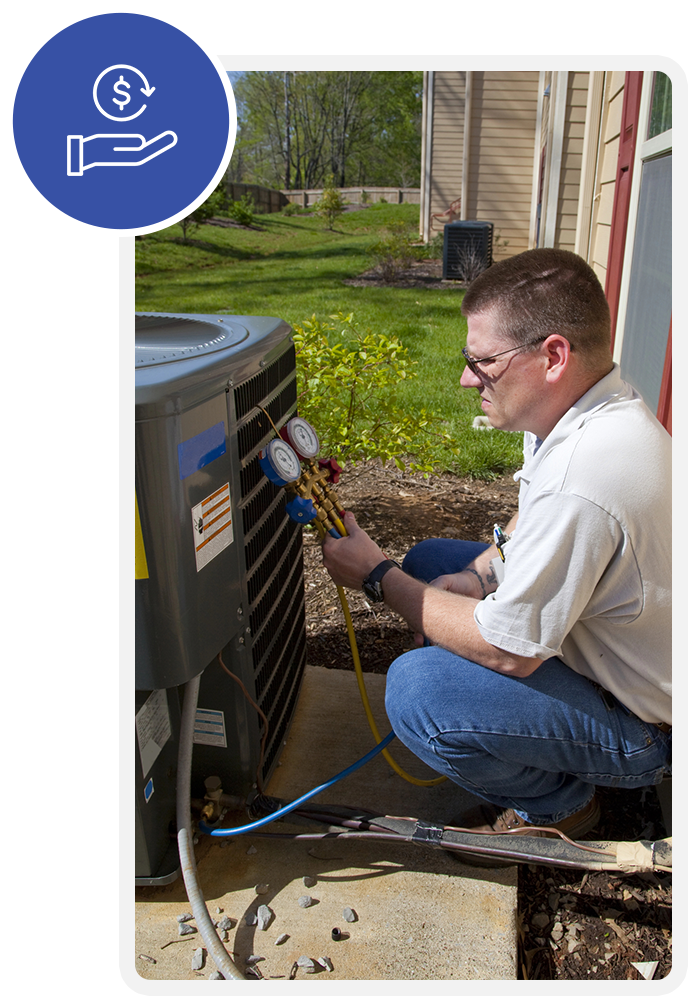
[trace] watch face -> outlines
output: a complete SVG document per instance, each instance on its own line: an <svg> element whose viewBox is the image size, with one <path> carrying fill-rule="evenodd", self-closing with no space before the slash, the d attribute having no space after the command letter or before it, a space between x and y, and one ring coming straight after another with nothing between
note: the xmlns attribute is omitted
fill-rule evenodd
<svg viewBox="0 0 692 1000"><path fill-rule="evenodd" d="M319 439L315 430L307 421L299 417L294 417L287 423L286 427L289 440L291 444L296 451L302 458L309 459L316 457L320 449Z"/></svg>

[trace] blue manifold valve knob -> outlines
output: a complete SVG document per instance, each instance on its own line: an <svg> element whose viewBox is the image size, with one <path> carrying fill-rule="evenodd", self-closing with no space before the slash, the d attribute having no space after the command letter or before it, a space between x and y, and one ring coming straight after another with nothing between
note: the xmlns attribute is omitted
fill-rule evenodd
<svg viewBox="0 0 692 1000"><path fill-rule="evenodd" d="M291 446L282 439L278 438L270 441L266 448L259 452L259 463L264 473L271 482L278 486L283 486L298 479L301 474L300 460Z"/></svg>
<svg viewBox="0 0 692 1000"><path fill-rule="evenodd" d="M316 509L309 498L296 496L291 499L286 505L286 512L291 519L302 524L308 524L316 517L317 513Z"/></svg>

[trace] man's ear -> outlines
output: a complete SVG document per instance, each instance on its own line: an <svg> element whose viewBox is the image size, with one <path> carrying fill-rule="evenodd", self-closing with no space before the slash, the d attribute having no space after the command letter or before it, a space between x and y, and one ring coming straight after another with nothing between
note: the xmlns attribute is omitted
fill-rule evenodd
<svg viewBox="0 0 692 1000"><path fill-rule="evenodd" d="M553 384L558 382L566 373L571 353L571 345L565 337L559 334L552 334L547 337L542 346L544 355L546 359L546 380Z"/></svg>

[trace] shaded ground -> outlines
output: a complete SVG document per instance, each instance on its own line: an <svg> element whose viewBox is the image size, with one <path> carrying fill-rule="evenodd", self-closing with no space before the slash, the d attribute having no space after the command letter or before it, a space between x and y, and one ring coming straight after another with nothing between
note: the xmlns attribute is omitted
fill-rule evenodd
<svg viewBox="0 0 692 1000"><path fill-rule="evenodd" d="M643 978L632 962L656 962L653 979L663 979L671 969L671 880L669 875L628 875L570 871L549 867L521 866L519 876L519 979L552 980L618 980ZM342 503L384 549L389 557L400 560L412 545L426 537L459 537L490 542L493 522L505 523L516 510L517 487L510 474L487 483L448 475L426 480L422 474L409 476L373 462L346 469L337 490ZM305 564L308 653L309 663L335 669L353 669L342 613L335 588L321 564L321 552L315 533L305 532ZM361 593L348 592L363 670L385 674L390 663L411 646L411 634L403 620L384 606L370 605ZM590 837L601 840L650 840L666 836L658 800L654 790L603 790L601 794L602 819Z"/></svg>

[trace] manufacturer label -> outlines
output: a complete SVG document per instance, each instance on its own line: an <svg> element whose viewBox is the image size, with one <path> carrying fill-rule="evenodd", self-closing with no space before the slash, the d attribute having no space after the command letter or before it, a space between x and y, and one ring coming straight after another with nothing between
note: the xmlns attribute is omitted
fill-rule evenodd
<svg viewBox="0 0 692 1000"><path fill-rule="evenodd" d="M193 743L221 747L227 747L224 713L222 711L198 708L196 712L194 730Z"/></svg>
<svg viewBox="0 0 692 1000"><path fill-rule="evenodd" d="M172 733L169 716L166 690L157 690L152 693L144 704L136 714L136 728L143 778L147 775Z"/></svg>

